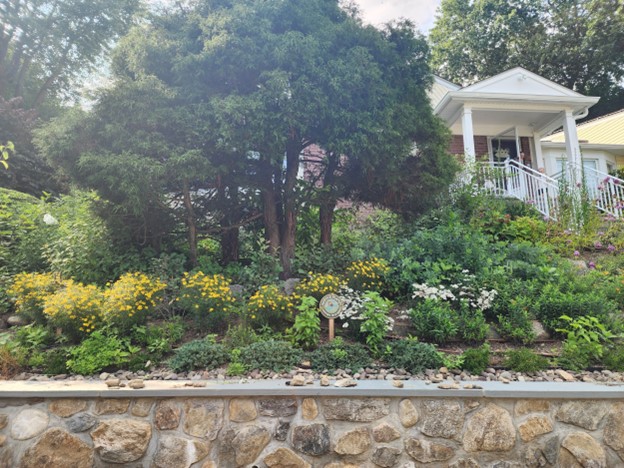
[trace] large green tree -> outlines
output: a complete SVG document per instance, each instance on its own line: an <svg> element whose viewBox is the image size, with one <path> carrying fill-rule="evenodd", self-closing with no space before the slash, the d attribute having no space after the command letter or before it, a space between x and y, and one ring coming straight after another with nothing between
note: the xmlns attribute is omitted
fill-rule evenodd
<svg viewBox="0 0 624 468"><path fill-rule="evenodd" d="M431 36L433 68L443 77L464 85L489 77L515 66L521 66L578 92L603 97L595 111L602 113L624 106L624 4L619 0L443 0Z"/></svg>
<svg viewBox="0 0 624 468"><path fill-rule="evenodd" d="M117 0L113 2L105 0L5 0L0 3L0 141L12 140L15 144L16 151L11 170L0 175L0 184L20 190L39 194L42 189L53 187L51 183L51 171L37 155L32 145L30 131L37 123L38 118L44 120L58 112L60 103L77 97L79 85L91 71L102 65L102 60L116 39L127 31L139 6L139 0Z"/></svg>
<svg viewBox="0 0 624 468"><path fill-rule="evenodd" d="M91 186L99 187L108 198L121 196L126 205L136 193L136 215L147 210L146 199L161 207L173 205L157 193L182 196L191 254L205 218L220 222L222 231L235 235L238 226L254 214L240 199L247 198L259 205L270 251L280 257L285 277L291 274L298 212L313 188L298 176L304 150L314 144L324 149L320 171L326 184L322 192L331 194L321 202L324 219L330 225L336 197L350 195L379 202L387 201L380 194L399 186L397 179L437 194L450 179L451 170L443 171L438 179L433 175L448 159L445 154L446 133L432 115L425 92L430 82L426 43L407 22L382 30L364 26L353 12L341 9L337 0L295 0L289 1L207 0L196 3L193 8L177 8L134 29L119 45L113 65L117 84L103 95L84 125L81 147L68 152L48 148L48 153L58 155L59 163ZM201 200L206 192L216 193L213 205ZM428 177L438 183L418 184ZM67 163L68 154L75 154L75 161Z"/></svg>

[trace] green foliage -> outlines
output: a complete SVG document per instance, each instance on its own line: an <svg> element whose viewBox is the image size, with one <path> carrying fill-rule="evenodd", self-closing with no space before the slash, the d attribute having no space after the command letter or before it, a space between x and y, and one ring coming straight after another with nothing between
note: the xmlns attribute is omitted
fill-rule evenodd
<svg viewBox="0 0 624 468"><path fill-rule="evenodd" d="M199 369L211 370L223 366L228 360L228 354L224 346L220 344L214 343L214 340L208 339L190 341L176 350L174 355L168 362L168 366L173 370L177 372L182 371L187 371Z"/></svg>
<svg viewBox="0 0 624 468"><path fill-rule="evenodd" d="M436 343L444 343L455 336L458 331L456 316L449 303L435 299L425 299L417 304L409 312L412 324L415 330L415 336L422 340L429 341Z"/></svg>
<svg viewBox="0 0 624 468"><path fill-rule="evenodd" d="M239 348L235 348L230 351L229 362L226 372L229 376L239 376L245 373L247 369L240 361L241 355L241 351Z"/></svg>
<svg viewBox="0 0 624 468"><path fill-rule="evenodd" d="M511 301L505 315L501 314L497 317L498 321L496 328L502 337L517 343L530 344L534 342L536 338L532 325L531 317L528 311L527 298L519 297Z"/></svg>
<svg viewBox="0 0 624 468"><path fill-rule="evenodd" d="M30 351L39 350L53 343L53 338L54 338L50 330L41 325L31 324L20 327L16 332L15 337L17 341L25 350Z"/></svg>
<svg viewBox="0 0 624 468"><path fill-rule="evenodd" d="M133 327L132 332L132 341L137 344L145 347L145 348L151 359L159 359L170 352L173 345L179 342L182 338L184 334L185 326L183 321L178 316L169 321L158 324L140 325Z"/></svg>
<svg viewBox="0 0 624 468"><path fill-rule="evenodd" d="M442 352L438 352L439 356L442 361L442 365L448 369L459 369L463 368L464 358L463 354L458 355L447 353Z"/></svg>
<svg viewBox="0 0 624 468"><path fill-rule="evenodd" d="M319 372L326 371L332 371L338 369L350 369L354 372L362 368L368 367L372 361L367 349L361 344L357 343L345 343L341 338L337 337L331 342L320 346L315 350L309 353L308 357L314 370Z"/></svg>
<svg viewBox="0 0 624 468"><path fill-rule="evenodd" d="M305 296L301 298L301 303L297 307L298 312L291 330L293 342L297 345L306 349L310 349L316 346L319 342L321 329L320 324L320 315L318 309L318 301L313 297Z"/></svg>
<svg viewBox="0 0 624 468"><path fill-rule="evenodd" d="M503 263L504 251L494 248L487 236L460 223L456 215L452 215L448 221L431 229L419 229L389 252L387 258L392 268L388 276L389 286L398 297L406 299L411 297L411 287L414 283L435 285L443 283L450 284L464 278L467 270L479 279L493 270L495 266Z"/></svg>
<svg viewBox="0 0 624 468"><path fill-rule="evenodd" d="M602 361L603 365L609 370L616 372L624 372L624 348L616 345L606 350L603 356Z"/></svg>
<svg viewBox="0 0 624 468"><path fill-rule="evenodd" d="M467 349L462 354L464 359L462 368L474 375L479 375L485 371L489 366L491 349L488 343L485 343L479 347Z"/></svg>
<svg viewBox="0 0 624 468"><path fill-rule="evenodd" d="M551 331L556 331L562 324L561 317L565 315L572 318L589 315L603 319L617 312L617 306L614 302L607 299L597 292L578 293L571 291L562 290L559 285L547 284L543 289L536 307L535 315Z"/></svg>
<svg viewBox="0 0 624 468"><path fill-rule="evenodd" d="M462 340L469 343L479 343L485 341L489 328L482 310L470 308L468 304L464 301L462 301L461 309L456 318L458 333Z"/></svg>
<svg viewBox="0 0 624 468"><path fill-rule="evenodd" d="M48 375L56 375L68 373L67 363L68 353L67 348L61 347L57 348L49 349L43 352L43 362L41 366L43 372Z"/></svg>
<svg viewBox="0 0 624 468"><path fill-rule="evenodd" d="M404 339L390 344L389 349L384 359L391 366L397 368L401 368L413 374L420 373L427 369L438 369L443 363L436 349L432 344L422 343L412 339Z"/></svg>
<svg viewBox="0 0 624 468"><path fill-rule="evenodd" d="M381 297L379 293L373 291L369 291L364 294L363 310L361 313L361 319L360 332L364 334L366 343L371 350L374 356L379 357L383 352L382 348L387 332L392 329L392 321L388 316L390 309L392 306L392 301Z"/></svg>
<svg viewBox="0 0 624 468"><path fill-rule="evenodd" d="M561 321L566 324L565 328L556 329L558 332L563 333L566 337L564 342L562 354L559 359L559 364L567 367L573 370L582 370L588 367L591 363L600 362L604 354L605 350L613 339L619 337L614 334L594 316L581 316L574 318L565 315L560 317Z"/></svg>
<svg viewBox="0 0 624 468"><path fill-rule="evenodd" d="M122 339L114 335L109 335L99 331L95 331L79 345L69 349L68 353L67 368L72 372L83 375L90 375L96 372L106 369L120 366L129 361L130 357L139 351L138 348L131 346L128 339Z"/></svg>
<svg viewBox="0 0 624 468"><path fill-rule="evenodd" d="M507 351L504 363L505 367L517 372L537 372L549 368L549 360L545 357L539 355L529 348L521 348Z"/></svg>
<svg viewBox="0 0 624 468"><path fill-rule="evenodd" d="M228 325L228 328L223 340L223 343L226 349L230 350L242 348L252 344L256 342L260 339L254 330L249 326L243 323L240 323L236 325Z"/></svg>
<svg viewBox="0 0 624 468"><path fill-rule="evenodd" d="M517 66L521 66L561 85L587 95L612 96L621 95L622 59L607 60L619 54L624 39L622 21L617 13L618 3L590 0L582 2L547 2L540 0L528 0L520 3L495 0L485 0L477 2L466 2L462 0L443 0L435 24L429 36L432 47L432 66L443 77L464 86ZM584 67L574 68L576 63L584 63ZM617 99L610 104L617 110Z"/></svg>
<svg viewBox="0 0 624 468"><path fill-rule="evenodd" d="M63 196L53 204L52 214L58 224L52 224L46 228L49 233L43 251L43 256L51 269L66 278L72 278L79 282L103 284L114 279L124 272L136 266L137 260L132 250L126 246L123 253L116 244L109 228L103 219L96 212L98 204L103 204L94 192L77 192Z"/></svg>
<svg viewBox="0 0 624 468"><path fill-rule="evenodd" d="M288 371L300 364L304 353L299 349L292 347L290 343L283 341L268 340L255 343L241 349L241 362L246 368L281 372Z"/></svg>

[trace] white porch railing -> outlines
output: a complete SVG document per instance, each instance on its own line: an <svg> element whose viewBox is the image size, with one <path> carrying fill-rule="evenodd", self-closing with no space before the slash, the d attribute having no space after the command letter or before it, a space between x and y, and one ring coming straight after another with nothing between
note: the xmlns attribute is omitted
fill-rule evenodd
<svg viewBox="0 0 624 468"><path fill-rule="evenodd" d="M618 178L597 170L591 167L585 166L578 171L582 176L589 199L594 201L596 208L617 218L624 216L624 180Z"/></svg>
<svg viewBox="0 0 624 468"><path fill-rule="evenodd" d="M503 163L482 162L476 164L470 182L481 190L496 196L503 196L516 198L532 205L545 216L552 219L556 219L559 206L559 197L563 179L563 171L553 177L547 176L515 160L510 160ZM568 163L565 170L569 181L575 181L574 174L581 174L587 195L593 202L596 208L617 218L624 217L624 180L618 178L589 167L578 168ZM580 183L570 183L574 187L580 187Z"/></svg>
<svg viewBox="0 0 624 468"><path fill-rule="evenodd" d="M556 219L558 204L559 185L556 180L516 161L510 160L503 163L496 163L488 162L476 163L475 174L472 183L477 185L482 190L493 195L511 197L516 198L535 207L540 213L549 218Z"/></svg>

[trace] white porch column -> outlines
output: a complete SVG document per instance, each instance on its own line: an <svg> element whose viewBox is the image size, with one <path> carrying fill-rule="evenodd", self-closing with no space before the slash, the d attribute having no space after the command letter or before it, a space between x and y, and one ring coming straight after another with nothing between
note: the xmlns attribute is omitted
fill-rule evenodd
<svg viewBox="0 0 624 468"><path fill-rule="evenodd" d="M468 107L464 107L462 115L462 128L465 157L466 163L474 163L476 159L476 154L474 142L474 137L472 115L472 109Z"/></svg>
<svg viewBox="0 0 624 468"><path fill-rule="evenodd" d="M582 181L582 165L581 154L576 127L576 122L571 111L565 110L563 124L566 146L566 154L568 162L572 164L574 168L574 174L570 174L571 177L574 176L574 181L578 183Z"/></svg>

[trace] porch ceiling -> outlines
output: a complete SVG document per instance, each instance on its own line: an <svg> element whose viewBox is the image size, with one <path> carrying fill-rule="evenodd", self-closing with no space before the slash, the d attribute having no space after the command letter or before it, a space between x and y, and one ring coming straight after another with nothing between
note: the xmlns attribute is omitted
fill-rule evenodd
<svg viewBox="0 0 624 468"><path fill-rule="evenodd" d="M485 110L473 109L472 113L473 125L473 131L475 135L500 136L513 136L516 127L520 136L531 136L542 128L546 126L554 120L560 118L561 111L542 111L515 109L510 110L498 109L491 109ZM457 119L450 127L453 134L459 135L463 133L462 130L461 120Z"/></svg>

